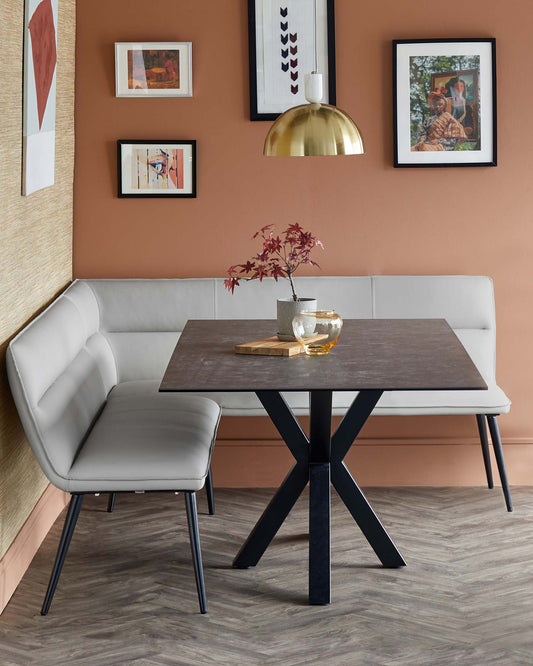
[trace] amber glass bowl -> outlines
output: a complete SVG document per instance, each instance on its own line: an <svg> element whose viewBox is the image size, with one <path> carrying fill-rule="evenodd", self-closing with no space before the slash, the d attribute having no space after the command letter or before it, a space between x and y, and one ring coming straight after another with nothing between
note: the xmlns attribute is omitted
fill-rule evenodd
<svg viewBox="0 0 533 666"><path fill-rule="evenodd" d="M294 334L297 340L304 348L306 354L311 355L327 355L337 342L341 333L343 322L342 318L333 310L318 310L316 311L303 311L294 317L292 323Z"/></svg>

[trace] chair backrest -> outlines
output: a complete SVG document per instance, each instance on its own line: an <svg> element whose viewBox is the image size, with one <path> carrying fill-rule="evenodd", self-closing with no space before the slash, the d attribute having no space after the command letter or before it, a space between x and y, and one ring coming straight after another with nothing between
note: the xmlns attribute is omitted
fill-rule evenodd
<svg viewBox="0 0 533 666"><path fill-rule="evenodd" d="M41 314L19 333L9 344L6 357L8 376L14 399L29 443L47 477L58 487L65 488L64 480L84 438L105 402L108 392L117 382L116 364L108 342L100 332L100 317L98 305L92 291L86 283L79 281L73 284Z"/></svg>

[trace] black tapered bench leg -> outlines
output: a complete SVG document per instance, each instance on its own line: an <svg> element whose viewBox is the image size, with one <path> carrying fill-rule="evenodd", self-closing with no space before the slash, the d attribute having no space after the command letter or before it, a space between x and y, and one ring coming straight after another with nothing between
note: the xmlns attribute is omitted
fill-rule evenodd
<svg viewBox="0 0 533 666"><path fill-rule="evenodd" d="M107 510L109 513L113 512L116 499L116 494L117 493L113 492L109 494L108 505Z"/></svg>
<svg viewBox="0 0 533 666"><path fill-rule="evenodd" d="M67 553L76 524L80 512L84 494L73 494L69 506L55 560L44 602L41 611L41 615L47 615L57 586Z"/></svg>
<svg viewBox="0 0 533 666"><path fill-rule="evenodd" d="M194 492L184 492L185 497L191 549L198 595L200 611L204 615L207 611L207 606L201 551L197 515L196 496Z"/></svg>
<svg viewBox="0 0 533 666"><path fill-rule="evenodd" d="M209 470L207 475L205 484L207 497L209 515L215 515L214 493L213 488L212 471L210 466Z"/></svg>
<svg viewBox="0 0 533 666"><path fill-rule="evenodd" d="M494 486L490 459L489 446L486 423L484 414L477 414L476 417L480 439L488 486L491 490Z"/></svg>
<svg viewBox="0 0 533 666"><path fill-rule="evenodd" d="M502 446L496 415L487 415L488 424L494 449L497 464L503 491L508 512L512 512L513 510L508 481L505 466Z"/></svg>

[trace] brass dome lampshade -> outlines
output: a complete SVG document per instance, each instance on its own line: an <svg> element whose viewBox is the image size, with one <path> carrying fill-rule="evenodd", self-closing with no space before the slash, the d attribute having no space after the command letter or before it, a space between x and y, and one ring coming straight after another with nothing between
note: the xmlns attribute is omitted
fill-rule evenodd
<svg viewBox="0 0 533 666"><path fill-rule="evenodd" d="M313 72L305 78L305 92L308 103L290 108L278 117L268 132L265 142L263 154L267 156L327 156L364 154L363 138L356 124L348 114L334 106L320 103L322 96L322 74Z"/></svg>

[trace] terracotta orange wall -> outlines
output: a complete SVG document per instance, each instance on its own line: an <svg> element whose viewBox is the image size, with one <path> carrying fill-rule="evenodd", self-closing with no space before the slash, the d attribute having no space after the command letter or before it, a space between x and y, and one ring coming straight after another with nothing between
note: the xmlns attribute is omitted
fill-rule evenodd
<svg viewBox="0 0 533 666"><path fill-rule="evenodd" d="M313 230L327 247L321 258L322 274L487 274L494 277L497 301L499 382L513 400L512 414L501 418L501 428L511 459L511 481L526 482L533 477L531 461L533 387L530 380L533 369L533 274L530 267L533 242L532 214L533 204L530 127L533 87L524 83L524 75L532 69L531 28L532 11L529 0L509 4L490 0L447 0L446 7L420 0L336 1L337 102L354 116L365 136L367 153L364 157L295 159L262 157L262 145L269 123L249 121L247 10L246 0L193 0L170 3L149 3L139 0L94 0L78 3L76 93L76 149L74 229L74 276L79 277L174 277L223 275L227 266L248 257L255 248L249 237L262 224L300 221ZM391 39L400 38L490 37L497 38L499 166L494 168L394 170L392 166ZM179 201L116 198L116 139L196 139L198 143L198 198ZM450 459L445 446L455 446L456 460L446 477L440 463L427 473L406 473L408 465L423 458L415 452L394 461L399 482L482 482L481 462L477 450L472 460L458 444L476 445L474 421L467 417L374 420L365 428L365 442L409 448L410 443L440 445L442 462ZM114 41L193 41L194 97L181 99L117 99L114 95ZM264 483L269 468L281 469L275 458L286 454L275 443L275 434L265 421L261 432L246 422L224 422L218 460L221 478ZM251 476L234 465L253 432L260 461ZM365 478L370 482L380 483L384 459L381 454Z"/></svg>

